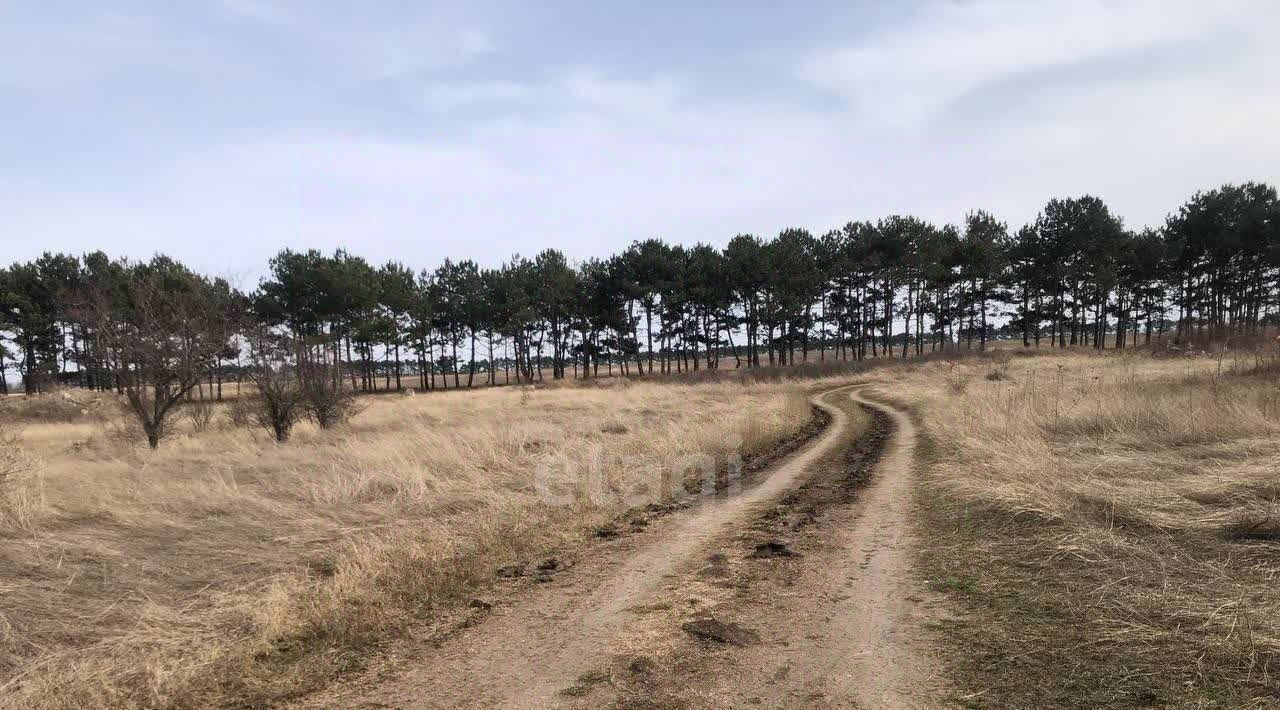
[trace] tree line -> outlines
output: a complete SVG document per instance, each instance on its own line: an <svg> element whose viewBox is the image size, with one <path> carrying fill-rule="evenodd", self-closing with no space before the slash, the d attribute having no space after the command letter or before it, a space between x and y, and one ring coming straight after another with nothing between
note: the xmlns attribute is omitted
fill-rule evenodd
<svg viewBox="0 0 1280 710"><path fill-rule="evenodd" d="M53 253L0 270L0 388L8 389L6 374L15 371L29 394L58 382L119 391L162 420L164 411L189 393L260 368L267 338L292 342L277 361L290 367L323 366L333 385L356 391L450 388L552 379L791 364L799 360L904 356L950 347L984 349L993 338L1015 338L1028 347L1129 347L1140 342L1254 335L1274 320L1280 262L1280 202L1272 185L1247 183L1198 192L1157 228L1128 229L1100 198L1050 199L1033 222L1014 230L990 213L975 210L959 224L937 225L909 215L849 223L822 234L790 228L770 239L738 234L725 247L672 245L657 239L638 241L614 256L573 263L555 248L486 269L469 260L446 260L433 270L416 270L396 261L377 266L350 252L282 251L270 260L267 276L249 293L162 256L137 262L97 252L80 256Z"/></svg>

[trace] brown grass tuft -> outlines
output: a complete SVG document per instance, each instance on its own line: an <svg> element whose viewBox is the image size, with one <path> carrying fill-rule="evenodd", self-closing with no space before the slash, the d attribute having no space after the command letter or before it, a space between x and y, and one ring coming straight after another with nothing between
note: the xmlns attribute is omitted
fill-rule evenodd
<svg viewBox="0 0 1280 710"><path fill-rule="evenodd" d="M942 628L968 706L1070 708L1115 707L1228 708L1280 708L1280 510L1275 505L1280 469L1280 381L1247 360L1075 354L1013 360L1007 378L974 378L984 363L936 364L888 371L883 392L908 402L923 420L931 446L921 498L933 547L924 554L925 567L938 588L951 594L965 614ZM952 383L967 376L969 385L958 393Z"/></svg>
<svg viewBox="0 0 1280 710"><path fill-rule="evenodd" d="M34 519L45 510L43 491L43 470L40 462L25 449L12 425L0 423L0 534L23 531L30 527Z"/></svg>

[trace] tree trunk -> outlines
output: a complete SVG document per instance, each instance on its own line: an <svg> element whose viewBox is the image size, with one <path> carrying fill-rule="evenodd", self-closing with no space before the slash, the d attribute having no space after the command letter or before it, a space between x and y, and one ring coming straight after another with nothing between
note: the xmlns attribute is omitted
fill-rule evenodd
<svg viewBox="0 0 1280 710"><path fill-rule="evenodd" d="M468 373L468 389L472 388L475 369L476 339L474 331L471 334L470 349L471 353L469 362Z"/></svg>
<svg viewBox="0 0 1280 710"><path fill-rule="evenodd" d="M396 386L396 390L398 391L402 390L401 365L400 344L398 335L397 334L394 349L394 370Z"/></svg>
<svg viewBox="0 0 1280 710"><path fill-rule="evenodd" d="M985 283L979 299L980 317L979 326L981 329L979 340L980 344L980 351L985 352L987 340L987 302L986 287Z"/></svg>
<svg viewBox="0 0 1280 710"><path fill-rule="evenodd" d="M646 322L646 334L648 357L648 373L652 374L654 366L654 356L652 338L652 308L647 302L644 306Z"/></svg>

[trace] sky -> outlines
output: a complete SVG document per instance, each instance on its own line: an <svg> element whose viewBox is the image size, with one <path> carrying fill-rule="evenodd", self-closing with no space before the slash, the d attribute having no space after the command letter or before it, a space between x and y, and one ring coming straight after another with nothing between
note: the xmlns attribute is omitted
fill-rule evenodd
<svg viewBox="0 0 1280 710"><path fill-rule="evenodd" d="M358 0L101 0L0 0L0 261L24 260L47 250L145 258L159 251L251 287L279 248L348 249L377 263L396 258L416 268L436 266L445 256L491 264L553 246L576 260L615 253L637 238L723 245L737 233L771 235L794 225L820 233L849 221L910 213L941 223L960 221L969 209L990 210L1015 227L1032 219L1050 197L1098 194L1131 226L1158 225L1192 193L1228 182L1280 181L1280 42L1280 3L1270 1L1076 0L1067 3L1002 0L608 2L477 0L456 3Z"/></svg>

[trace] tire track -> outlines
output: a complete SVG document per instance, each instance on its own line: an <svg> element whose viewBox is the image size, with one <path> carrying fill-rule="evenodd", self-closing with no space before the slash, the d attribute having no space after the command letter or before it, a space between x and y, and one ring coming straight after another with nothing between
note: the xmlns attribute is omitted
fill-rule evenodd
<svg viewBox="0 0 1280 710"><path fill-rule="evenodd" d="M824 395L849 388L844 385L811 399L832 416L831 426L815 440L771 469L756 486L728 499L712 499L657 520L644 534L628 537L604 554L594 555L548 583L535 586L509 604L495 606L483 622L450 637L405 667L378 682L341 688L304 700L302 707L369 708L546 708L573 701L564 691L581 686L581 678L609 654L619 636L660 593L663 584L677 577L678 566L696 557L710 541L729 532L758 503L775 499L791 488L806 471L845 440L848 414L823 400Z"/></svg>
<svg viewBox="0 0 1280 710"><path fill-rule="evenodd" d="M820 462L816 470L736 535L722 536L706 549L711 564L669 582L661 611L635 624L600 678L608 679L577 704L583 708L860 708L864 710L923 710L946 706L945 686L921 628L939 615L933 596L920 589L910 570L910 489L915 430L908 416L855 390L850 401L871 414L872 422L865 436L846 443L843 453ZM693 638L679 631L689 618L709 619L735 630L742 646ZM717 640L735 640L728 633Z"/></svg>

